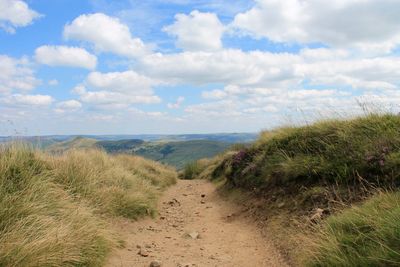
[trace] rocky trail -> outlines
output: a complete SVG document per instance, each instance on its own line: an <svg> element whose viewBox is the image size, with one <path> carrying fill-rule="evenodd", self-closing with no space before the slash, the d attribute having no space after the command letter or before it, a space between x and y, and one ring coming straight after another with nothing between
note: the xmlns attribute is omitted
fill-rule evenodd
<svg viewBox="0 0 400 267"><path fill-rule="evenodd" d="M115 224L116 230L123 236L126 243L125 247L114 252L110 258L107 266L136 267L155 267L159 266L166 267L201 267L205 266L232 267L279 266L288 266L266 237L262 235L260 230L246 216L240 216L240 208L222 199L217 193L214 185L207 181L199 180L186 181L181 179L177 184L164 192L159 205L159 216L154 219L149 218L135 222L119 222Z"/></svg>

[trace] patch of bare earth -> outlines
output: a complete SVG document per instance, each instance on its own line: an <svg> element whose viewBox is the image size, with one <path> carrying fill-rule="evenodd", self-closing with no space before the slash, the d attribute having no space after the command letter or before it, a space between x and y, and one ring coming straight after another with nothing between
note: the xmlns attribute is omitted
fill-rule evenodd
<svg viewBox="0 0 400 267"><path fill-rule="evenodd" d="M249 218L240 215L240 207L224 200L219 196L214 185L207 181L201 180L193 180L189 181L181 180L176 185L170 188L163 194L159 206L159 216L155 219L146 219L135 222L121 221L115 224L115 230L119 232L126 242L125 248L115 251L110 258L107 266L137 267L160 266L167 267L190 266L246 267L265 266L288 266L274 247Z"/></svg>

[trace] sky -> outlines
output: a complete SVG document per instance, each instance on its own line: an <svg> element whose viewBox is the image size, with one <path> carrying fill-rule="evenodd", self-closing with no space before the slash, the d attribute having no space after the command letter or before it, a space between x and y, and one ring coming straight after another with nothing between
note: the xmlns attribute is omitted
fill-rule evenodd
<svg viewBox="0 0 400 267"><path fill-rule="evenodd" d="M396 0L214 0L149 0L0 0L0 135L105 134L162 134L240 132L254 132L294 123L305 123L322 118L357 115L370 108L399 113L400 95L399 89L400 65L400 1Z"/></svg>

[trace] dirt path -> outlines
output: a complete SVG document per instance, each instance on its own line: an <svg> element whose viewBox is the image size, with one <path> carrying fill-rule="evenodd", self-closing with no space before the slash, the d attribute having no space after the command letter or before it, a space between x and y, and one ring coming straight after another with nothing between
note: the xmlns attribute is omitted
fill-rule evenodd
<svg viewBox="0 0 400 267"><path fill-rule="evenodd" d="M232 267L287 266L272 245L261 235L259 230L251 223L245 219L235 215L240 209L221 199L215 191L215 186L206 181L198 180L192 181L178 181L177 185L166 191L161 199L159 207L160 215L155 219L147 219L136 222L121 222L116 224L116 229L123 235L126 242L126 247L115 252L110 259L107 266L140 267L148 267L152 261L157 260L161 262L163 267L194 266L201 267L205 266Z"/></svg>

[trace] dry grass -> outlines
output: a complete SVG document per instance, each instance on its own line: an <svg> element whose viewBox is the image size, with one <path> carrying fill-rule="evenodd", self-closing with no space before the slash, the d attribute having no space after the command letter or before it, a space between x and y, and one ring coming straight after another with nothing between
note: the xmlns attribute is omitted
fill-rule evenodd
<svg viewBox="0 0 400 267"><path fill-rule="evenodd" d="M400 192L384 193L381 192L366 201L361 205L356 205L328 218L324 224L316 227L316 236L304 239L308 242L308 250L303 261L306 266L346 266L350 267L355 266L400 266Z"/></svg>
<svg viewBox="0 0 400 267"><path fill-rule="evenodd" d="M118 216L129 218L135 218L155 212L155 203L160 189L175 182L175 175L174 171L161 165L136 157L122 156L111 156L99 151L73 151L57 156L51 156L20 145L14 145L0 148L0 266L101 266L109 250L116 245L112 234L108 229L107 218Z"/></svg>

